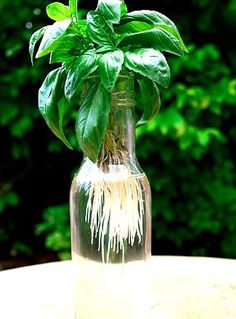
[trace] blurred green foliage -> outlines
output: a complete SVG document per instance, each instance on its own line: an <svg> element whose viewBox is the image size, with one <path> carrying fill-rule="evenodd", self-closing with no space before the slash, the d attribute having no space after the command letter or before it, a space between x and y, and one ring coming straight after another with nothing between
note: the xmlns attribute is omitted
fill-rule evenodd
<svg viewBox="0 0 236 319"><path fill-rule="evenodd" d="M178 2L178 7L173 0L160 0L157 4L151 1L135 5L131 0L126 2L130 10L147 8L157 10L172 18L178 26L191 53L183 58L168 57L172 73L172 82L168 90L162 91L162 108L158 117L149 124L138 129L137 134L137 154L141 164L148 176L152 187L153 205L153 253L160 254L210 255L236 258L236 179L235 168L236 156L234 151L236 139L235 117L236 113L236 50L234 42L236 5L236 0L228 0L223 3L219 0L191 0L186 4L184 0ZM68 258L70 248L68 196L71 179L81 160L81 153L69 151L50 133L37 109L37 91L48 71L47 61L37 61L34 67L31 66L28 51L28 42L30 35L48 21L43 9L50 1L41 1L19 0L14 2L14 6L6 0L0 2L1 23L0 42L0 135L0 255L4 258L20 255L36 255L45 250L57 251L59 258ZM96 1L81 1L82 7L95 6Z"/></svg>
<svg viewBox="0 0 236 319"><path fill-rule="evenodd" d="M68 205L66 204L56 206L47 208L43 212L43 220L40 224L36 225L35 232L36 236L43 234L47 234L45 242L45 247L54 251L58 252L61 259L67 259L70 255L70 230L68 226L69 222Z"/></svg>

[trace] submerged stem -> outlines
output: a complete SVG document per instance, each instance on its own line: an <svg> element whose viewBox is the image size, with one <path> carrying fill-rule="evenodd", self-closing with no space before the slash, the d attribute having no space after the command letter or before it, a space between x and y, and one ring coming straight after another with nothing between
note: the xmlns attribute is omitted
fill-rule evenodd
<svg viewBox="0 0 236 319"><path fill-rule="evenodd" d="M115 139L114 133L109 129L107 129L105 135L104 142L101 148L101 151L98 158L98 166L102 171L107 172L108 170L108 166L112 164L114 165L118 165L124 163L125 159L126 158L127 158L128 151L122 143L122 141L121 137Z"/></svg>

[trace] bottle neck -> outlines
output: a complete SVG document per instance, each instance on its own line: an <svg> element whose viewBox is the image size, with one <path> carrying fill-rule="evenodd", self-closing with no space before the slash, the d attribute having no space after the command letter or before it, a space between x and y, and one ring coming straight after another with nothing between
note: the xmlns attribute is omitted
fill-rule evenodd
<svg viewBox="0 0 236 319"><path fill-rule="evenodd" d="M123 163L135 157L135 132L134 109L135 104L134 95L134 83L133 79L127 76L120 76L118 79L114 89L112 93L112 99L110 112L108 124L100 154L100 162L106 161L109 163L116 164Z"/></svg>

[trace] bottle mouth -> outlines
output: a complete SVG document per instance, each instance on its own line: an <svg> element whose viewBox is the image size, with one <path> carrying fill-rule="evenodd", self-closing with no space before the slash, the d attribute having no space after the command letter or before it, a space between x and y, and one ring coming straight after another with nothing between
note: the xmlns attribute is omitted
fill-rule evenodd
<svg viewBox="0 0 236 319"><path fill-rule="evenodd" d="M113 92L112 95L112 106L119 107L125 107L127 108L134 107L136 103L135 99L135 95L134 91L128 91L130 92L124 91L119 91L117 92Z"/></svg>
<svg viewBox="0 0 236 319"><path fill-rule="evenodd" d="M136 103L135 96L134 82L134 78L132 76L124 74L120 74L118 77L114 87L111 93L112 98L111 101L112 105L118 107L134 107ZM100 76L96 74L92 75L90 75L85 81L85 86L84 84L85 91L93 84L100 80Z"/></svg>
<svg viewBox="0 0 236 319"><path fill-rule="evenodd" d="M118 80L120 78L124 78L132 80L134 80L134 79L131 75L125 74L121 74L118 76ZM92 74L94 75L90 75L86 78L89 79L93 79L91 78L97 79L101 77L97 74Z"/></svg>
<svg viewBox="0 0 236 319"><path fill-rule="evenodd" d="M134 79L131 75L121 74L120 74L117 79L114 87L112 92L119 91L127 90L130 89L134 90ZM96 82L102 78L99 76L100 75L94 74L89 76L88 76L84 83L88 83L91 81L96 83Z"/></svg>

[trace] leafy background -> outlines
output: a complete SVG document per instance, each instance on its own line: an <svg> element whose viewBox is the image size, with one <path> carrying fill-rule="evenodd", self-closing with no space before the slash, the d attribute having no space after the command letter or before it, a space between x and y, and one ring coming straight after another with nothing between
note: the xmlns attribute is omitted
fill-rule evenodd
<svg viewBox="0 0 236 319"><path fill-rule="evenodd" d="M234 151L236 138L235 116L236 112L236 50L234 38L235 28L236 0L230 0L223 2L219 0L179 0L177 5L173 0L143 1L138 5L126 0L129 11L136 9L148 9L160 11L176 23L190 51L189 55L183 58L167 56L172 72L172 81L168 90L161 91L162 107L159 116L150 123L137 131L137 154L141 165L147 174L152 187L153 203L153 254L194 255L201 255L236 258L236 177L235 170L236 156ZM70 238L68 204L69 191L71 180L81 161L82 156L80 152L67 150L52 134L46 126L37 109L37 91L50 68L46 58L36 62L32 69L28 53L28 40L33 32L49 22L45 12L45 7L50 1L15 0L13 5L7 0L1 0L0 5L1 22L0 43L0 179L0 269L70 257ZM97 1L80 1L81 8L94 9ZM71 127L70 135L75 128Z"/></svg>

